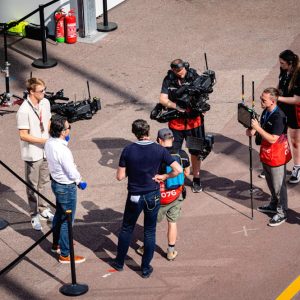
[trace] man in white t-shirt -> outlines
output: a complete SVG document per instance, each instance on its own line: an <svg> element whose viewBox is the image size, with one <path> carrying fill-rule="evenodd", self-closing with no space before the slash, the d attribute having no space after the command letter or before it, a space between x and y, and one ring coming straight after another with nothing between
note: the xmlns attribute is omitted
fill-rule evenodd
<svg viewBox="0 0 300 300"><path fill-rule="evenodd" d="M21 156L25 163L25 179L32 187L41 192L46 184L49 182L49 172L44 150L44 145L49 136L49 128L51 116L50 102L44 97L46 88L43 80L36 78L32 78L27 81L27 88L28 96L21 105L17 113L17 127L19 131L21 151ZM53 215L50 210L42 200L32 190L27 187L27 195L30 209L31 221L32 227L36 230L43 230L40 221L40 215L50 221L53 221Z"/></svg>

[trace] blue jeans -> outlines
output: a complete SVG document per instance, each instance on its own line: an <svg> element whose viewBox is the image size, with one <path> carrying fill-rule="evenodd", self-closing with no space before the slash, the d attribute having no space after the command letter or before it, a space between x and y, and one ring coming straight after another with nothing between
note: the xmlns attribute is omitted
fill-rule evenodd
<svg viewBox="0 0 300 300"><path fill-rule="evenodd" d="M61 223L61 222L65 216L65 210L72 210L72 223L74 222L75 212L76 212L77 192L77 188L75 183L71 184L61 184L56 182L52 180L51 185L52 190L55 195L57 208L54 216L52 224L53 232L53 245L60 245L61 253L62 256L69 256L70 252L68 232L68 227L67 220Z"/></svg>
<svg viewBox="0 0 300 300"><path fill-rule="evenodd" d="M128 195L126 203L121 231L119 235L116 262L120 267L123 267L126 254L127 254L133 231L138 218L141 212L144 211L144 254L142 258L142 271L146 271L149 270L150 263L153 257L155 248L156 228L157 220L157 216L160 206L160 192L161 191L157 190L144 195L141 195L137 202L132 202L130 192Z"/></svg>

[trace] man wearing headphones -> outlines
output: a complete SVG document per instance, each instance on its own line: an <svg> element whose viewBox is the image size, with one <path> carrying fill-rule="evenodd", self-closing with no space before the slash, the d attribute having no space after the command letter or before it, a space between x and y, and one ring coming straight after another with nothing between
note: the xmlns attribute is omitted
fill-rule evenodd
<svg viewBox="0 0 300 300"><path fill-rule="evenodd" d="M167 75L163 80L159 102L165 107L171 109L176 109L179 111L184 112L184 110L176 105L176 99L172 99L172 91L177 89L184 85L192 82L199 76L195 69L189 68L189 64L181 59L176 59L171 62L171 70L169 70ZM190 136L200 138L204 138L204 117L202 113L200 116L192 117L179 118L169 121L168 126L172 131L174 136L173 149L182 149L183 140ZM189 150L191 157L192 171L193 175L192 192L197 193L202 192L202 186L200 180L200 172L201 160L198 159L199 151L195 150Z"/></svg>

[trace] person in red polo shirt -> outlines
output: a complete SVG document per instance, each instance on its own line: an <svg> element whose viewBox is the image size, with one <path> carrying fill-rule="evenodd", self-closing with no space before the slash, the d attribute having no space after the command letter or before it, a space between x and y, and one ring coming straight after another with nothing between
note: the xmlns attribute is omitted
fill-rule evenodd
<svg viewBox="0 0 300 300"><path fill-rule="evenodd" d="M273 227L282 224L287 220L288 202L286 182L285 180L286 174L286 165L291 158L291 154L287 137L287 120L286 116L283 112L277 105L279 95L279 91L275 88L266 88L263 92L260 98L263 111L260 122L256 119L252 119L251 124L251 128L246 130L246 135L249 136L257 135L261 138L256 138L256 143L260 145L260 157L263 167L267 184L271 193L271 199L270 204L256 208L258 211L270 214L274 214L273 218L269 221L268 225Z"/></svg>

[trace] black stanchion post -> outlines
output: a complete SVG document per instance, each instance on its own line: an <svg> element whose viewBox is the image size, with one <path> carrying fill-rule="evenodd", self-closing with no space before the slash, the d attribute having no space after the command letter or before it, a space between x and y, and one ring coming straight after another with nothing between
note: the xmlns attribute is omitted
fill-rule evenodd
<svg viewBox="0 0 300 300"><path fill-rule="evenodd" d="M42 54L42 58L37 59L33 61L32 66L36 67L37 68L51 68L57 65L57 61L52 59L48 59L47 57L46 40L46 34L44 16L44 5L39 5L40 24L41 28L41 34Z"/></svg>
<svg viewBox="0 0 300 300"><path fill-rule="evenodd" d="M98 24L97 25L97 30L101 32L107 32L112 31L117 29L117 24L113 22L108 22L107 7L107 0L103 0L103 22L101 22Z"/></svg>
<svg viewBox="0 0 300 300"><path fill-rule="evenodd" d="M72 213L71 209L66 211L68 226L69 243L70 251L70 257L71 273L72 283L63 285L59 290L61 293L67 296L78 296L84 294L88 291L88 285L84 284L78 284L76 281L76 274L74 256L73 236L72 227Z"/></svg>

